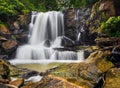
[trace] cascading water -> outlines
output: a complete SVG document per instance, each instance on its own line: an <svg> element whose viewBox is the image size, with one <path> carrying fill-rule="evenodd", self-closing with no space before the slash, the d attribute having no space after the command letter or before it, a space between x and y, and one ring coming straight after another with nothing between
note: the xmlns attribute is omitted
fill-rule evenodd
<svg viewBox="0 0 120 88"><path fill-rule="evenodd" d="M64 48L64 44L62 44L62 40L64 35L64 14L63 16L62 12L50 11L51 12L42 13L44 12L37 13L33 13L31 18L31 22L29 26L30 26L29 31L30 29L29 36L29 40L27 44L19 47L17 50L17 53L15 59L18 60L25 60L23 61L32 60L76 60L78 59L77 54L76 52L70 51L61 51L53 49L55 48Z"/></svg>

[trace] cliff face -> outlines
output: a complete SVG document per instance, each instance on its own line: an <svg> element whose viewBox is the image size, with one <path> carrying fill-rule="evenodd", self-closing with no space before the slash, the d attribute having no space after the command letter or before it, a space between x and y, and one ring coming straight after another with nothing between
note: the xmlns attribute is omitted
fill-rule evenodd
<svg viewBox="0 0 120 88"><path fill-rule="evenodd" d="M82 45L92 45L96 43L94 41L97 36L99 27L101 26L101 23L107 21L110 17L114 16L118 16L120 13L120 5L119 7L120 2L115 0L99 0L99 1L95 3L92 7L93 8L87 8L77 9L73 8L72 10L72 8L67 10L65 10L65 35L74 40L79 46L79 44ZM78 40L78 35L81 34L79 38Z"/></svg>

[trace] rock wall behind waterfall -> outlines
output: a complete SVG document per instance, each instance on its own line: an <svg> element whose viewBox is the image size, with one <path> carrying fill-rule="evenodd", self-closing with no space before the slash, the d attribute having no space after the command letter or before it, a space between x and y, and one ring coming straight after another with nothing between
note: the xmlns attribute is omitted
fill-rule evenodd
<svg viewBox="0 0 120 88"><path fill-rule="evenodd" d="M28 39L27 40L28 36L27 38L29 31L28 33L29 29L28 31L28 25L30 22L30 13L26 14L22 14L17 16L15 16L8 20L10 21L6 22L8 24L7 26L3 25L0 25L0 59L4 58L5 59L9 59L14 57L16 50L18 46L26 43Z"/></svg>

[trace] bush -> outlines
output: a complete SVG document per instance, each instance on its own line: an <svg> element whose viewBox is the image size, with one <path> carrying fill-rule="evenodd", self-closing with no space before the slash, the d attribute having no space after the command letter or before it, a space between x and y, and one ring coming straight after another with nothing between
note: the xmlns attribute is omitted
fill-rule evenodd
<svg viewBox="0 0 120 88"><path fill-rule="evenodd" d="M102 23L101 27L100 28L102 33L106 34L107 36L116 37L120 37L120 16L116 17L110 17L106 22Z"/></svg>
<svg viewBox="0 0 120 88"><path fill-rule="evenodd" d="M22 11L22 9L25 9L24 5L19 1L17 0L12 1L14 0L0 0L0 18L2 21L6 21L8 19L12 16L16 15Z"/></svg>

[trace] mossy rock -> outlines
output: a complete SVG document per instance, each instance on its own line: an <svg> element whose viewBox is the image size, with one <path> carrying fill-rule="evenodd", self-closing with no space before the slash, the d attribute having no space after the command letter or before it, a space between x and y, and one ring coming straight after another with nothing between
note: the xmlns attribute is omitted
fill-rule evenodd
<svg viewBox="0 0 120 88"><path fill-rule="evenodd" d="M9 67L1 62L0 63L0 74L1 78L4 78L5 76L5 79L9 77L9 73L10 73Z"/></svg>
<svg viewBox="0 0 120 88"><path fill-rule="evenodd" d="M109 70L106 74L105 79L105 83L103 88L120 88L120 68L113 68Z"/></svg>
<svg viewBox="0 0 120 88"><path fill-rule="evenodd" d="M8 62L7 62L4 60L0 60L0 64L3 65L4 65L8 68L7 69L9 69L9 74L10 76L14 76L19 75L19 71L18 71L17 67L16 67L12 65ZM7 70L4 68L2 69L6 71Z"/></svg>

